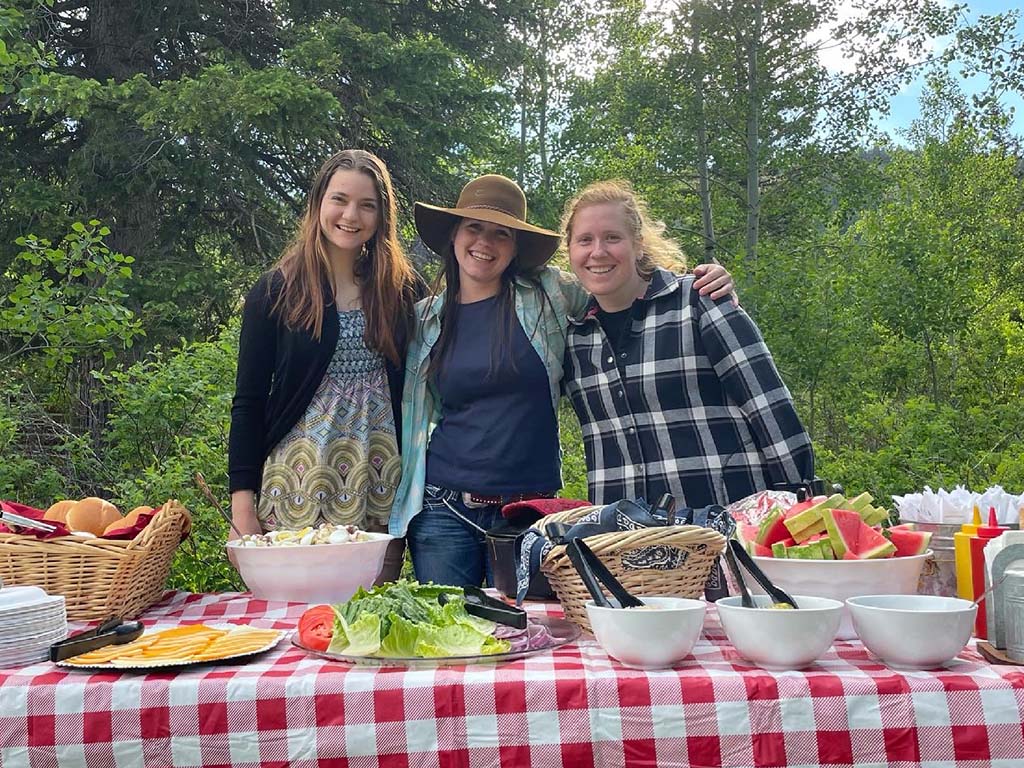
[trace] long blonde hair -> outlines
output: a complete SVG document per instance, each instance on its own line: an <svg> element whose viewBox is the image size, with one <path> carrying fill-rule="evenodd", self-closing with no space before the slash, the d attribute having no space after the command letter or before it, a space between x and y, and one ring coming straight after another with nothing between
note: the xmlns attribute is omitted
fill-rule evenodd
<svg viewBox="0 0 1024 768"><path fill-rule="evenodd" d="M325 307L331 303L324 286L330 284L330 263L325 235L319 223L320 206L330 181L335 173L342 170L356 170L366 175L373 181L379 203L380 220L377 229L356 261L354 274L360 288L362 307L366 321L365 344L398 366L403 361L411 328L416 278L414 271L399 241L397 231L397 207L390 175L383 161L371 152L349 148L333 155L321 167L311 187L304 216L295 237L276 266L284 277L284 287L274 307L289 327L305 329L317 339L321 338Z"/></svg>
<svg viewBox="0 0 1024 768"><path fill-rule="evenodd" d="M678 244L664 234L666 226L663 222L652 219L647 202L639 196L627 180L613 179L589 184L566 204L561 223L567 246L571 240L573 221L579 210L590 206L608 203L619 203L623 209L626 224L641 252L636 261L637 272L644 280L649 279L657 267L681 272L686 270L686 258Z"/></svg>

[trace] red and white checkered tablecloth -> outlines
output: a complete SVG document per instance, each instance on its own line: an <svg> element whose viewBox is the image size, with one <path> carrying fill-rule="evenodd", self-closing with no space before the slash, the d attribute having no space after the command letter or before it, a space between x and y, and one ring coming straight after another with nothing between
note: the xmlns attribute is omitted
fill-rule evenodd
<svg viewBox="0 0 1024 768"><path fill-rule="evenodd" d="M703 637L690 657L675 670L644 672L621 667L588 638L547 654L504 664L414 670L354 667L308 656L288 642L242 666L206 666L173 673L95 673L54 667L48 663L0 671L0 766L17 766L315 766L378 767L585 766L928 766L932 768L1022 768L1024 759L1024 668L990 666L970 647L942 672L895 672L870 659L860 643L839 643L812 668L799 672L772 673L745 665L725 639L712 607ZM176 592L143 617L147 625L237 621L290 630L306 606L262 601L238 594L200 595ZM536 606L533 611L557 610L557 606Z"/></svg>

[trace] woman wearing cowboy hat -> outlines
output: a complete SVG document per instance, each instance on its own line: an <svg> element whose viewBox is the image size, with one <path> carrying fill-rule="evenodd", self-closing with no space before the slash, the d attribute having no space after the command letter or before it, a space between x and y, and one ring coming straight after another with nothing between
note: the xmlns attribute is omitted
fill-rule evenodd
<svg viewBox="0 0 1024 768"><path fill-rule="evenodd" d="M559 234L528 224L526 198L516 183L500 175L485 175L466 184L454 209L415 203L416 228L423 242L442 257L443 269L432 295L417 305L417 323L406 360L407 374L403 396L402 477L391 516L390 533L407 537L418 581L474 586L491 579L483 534L498 519L502 506L513 501L553 495L561 486L557 415L568 317L583 309L588 295L571 276L546 266L561 241ZM694 288L716 296L731 292L729 273L716 265L704 265Z"/></svg>

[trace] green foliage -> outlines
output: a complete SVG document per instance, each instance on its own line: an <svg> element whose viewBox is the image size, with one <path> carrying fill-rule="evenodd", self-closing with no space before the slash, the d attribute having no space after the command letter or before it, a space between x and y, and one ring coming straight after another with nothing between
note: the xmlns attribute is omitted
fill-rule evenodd
<svg viewBox="0 0 1024 768"><path fill-rule="evenodd" d="M122 302L128 295L121 289L132 274L132 257L110 251L102 242L111 231L94 219L86 225L78 221L55 249L49 241L30 235L17 240L25 249L17 255L6 276L12 286L5 296L0 296L0 332L25 345L18 353L30 348L39 350L46 366L69 365L78 357L99 354L106 362L114 359L116 348L129 349L137 337L144 334L141 323Z"/></svg>
<svg viewBox="0 0 1024 768"><path fill-rule="evenodd" d="M588 490L585 455L581 427L574 411L568 401L563 399L560 404L558 416L560 433L563 486L558 495L563 498L576 499L588 499Z"/></svg>
<svg viewBox="0 0 1024 768"><path fill-rule="evenodd" d="M233 323L217 338L208 342L185 342L171 350L157 349L133 366L99 377L112 408L105 437L109 445L106 454L109 469L118 479L111 487L114 501L124 510L142 504L157 506L170 498L178 498L193 515L192 537L178 549L172 571L171 584L184 590L211 591L241 588L236 574L225 558L224 547L229 526L200 492L193 477L201 471L216 498L229 509L227 486L227 433L237 351L238 322Z"/></svg>

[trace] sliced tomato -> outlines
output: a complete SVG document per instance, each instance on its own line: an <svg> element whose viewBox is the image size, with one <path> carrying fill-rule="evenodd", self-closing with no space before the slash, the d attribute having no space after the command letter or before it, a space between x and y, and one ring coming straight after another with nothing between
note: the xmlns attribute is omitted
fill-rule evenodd
<svg viewBox="0 0 1024 768"><path fill-rule="evenodd" d="M332 639L335 617L333 609L328 605L319 605L308 609L300 618L298 626L299 642L304 646L312 650L322 651L327 649Z"/></svg>

